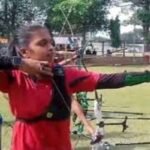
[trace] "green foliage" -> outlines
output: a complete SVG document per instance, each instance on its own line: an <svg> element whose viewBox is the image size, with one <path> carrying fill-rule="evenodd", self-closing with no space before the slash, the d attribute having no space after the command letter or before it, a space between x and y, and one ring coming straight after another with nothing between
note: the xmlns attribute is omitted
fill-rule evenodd
<svg viewBox="0 0 150 150"><path fill-rule="evenodd" d="M145 24L150 25L150 11L146 10L142 10L140 8L137 12L138 16L138 19L141 20L142 23Z"/></svg>
<svg viewBox="0 0 150 150"><path fill-rule="evenodd" d="M138 18L140 22L143 27L144 44L144 51L150 51L150 1L148 0L123 0L126 1L131 2L133 3L133 7L136 7L137 9L137 11L135 12L137 16L137 20Z"/></svg>
<svg viewBox="0 0 150 150"><path fill-rule="evenodd" d="M70 23L72 27L73 31L77 33L85 31L85 32L90 31L94 31L102 29L107 24L106 20L107 8L106 10L108 3L109 5L109 0L83 0L57 0L57 2L53 3L53 7L50 8L48 14L48 21L51 25L54 30L58 32L60 32L64 22L65 22L65 18L63 14L63 13L67 16ZM65 32L69 32L68 28L68 24L66 22L65 27Z"/></svg>
<svg viewBox="0 0 150 150"><path fill-rule="evenodd" d="M148 0L123 0L125 1L132 2L134 7L138 8L136 9L138 10L134 13L138 16L137 19L138 19L142 22L140 23L145 23L149 25L150 25L150 1Z"/></svg>
<svg viewBox="0 0 150 150"><path fill-rule="evenodd" d="M33 19L34 15L34 11L33 7L32 2L31 0L1 0L0 6L1 4L0 11L0 35L6 37L10 37L14 32L23 22L27 21L31 21Z"/></svg>
<svg viewBox="0 0 150 150"><path fill-rule="evenodd" d="M110 26L109 27L110 31L110 35L111 39L112 47L118 48L121 44L120 33L120 22L118 18L117 16L115 20L111 19L110 22Z"/></svg>

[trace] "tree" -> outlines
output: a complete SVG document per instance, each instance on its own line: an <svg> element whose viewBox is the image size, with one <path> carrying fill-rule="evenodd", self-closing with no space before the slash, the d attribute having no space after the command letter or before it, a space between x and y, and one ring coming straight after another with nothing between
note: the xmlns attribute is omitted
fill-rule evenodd
<svg viewBox="0 0 150 150"><path fill-rule="evenodd" d="M86 0L57 0L51 2L51 6L48 10L48 14L47 23L49 23L54 30L55 32L59 32L62 30L62 26L64 28L64 32L66 33L70 33L71 34L69 25L70 26L71 25L72 32L75 33L81 33L84 39L87 32L91 31L95 31L103 29L107 26L107 21L106 17L107 13L107 7L109 4L110 0L90 0L92 1Z"/></svg>
<svg viewBox="0 0 150 150"><path fill-rule="evenodd" d="M1 36L9 38L20 25L26 22L31 22L35 17L35 13L37 16L37 13L36 13L33 5L31 0L1 0L0 5L1 5L0 10L0 34Z"/></svg>
<svg viewBox="0 0 150 150"><path fill-rule="evenodd" d="M110 35L111 39L112 47L118 48L121 44L120 33L120 22L118 16L114 19L116 20L111 19L110 22L110 26L109 27L110 31Z"/></svg>
<svg viewBox="0 0 150 150"><path fill-rule="evenodd" d="M129 1L133 3L133 7L137 9L135 13L136 13L137 17L137 20L138 18L143 28L144 44L144 51L146 52L150 52L150 0L123 0L125 1Z"/></svg>

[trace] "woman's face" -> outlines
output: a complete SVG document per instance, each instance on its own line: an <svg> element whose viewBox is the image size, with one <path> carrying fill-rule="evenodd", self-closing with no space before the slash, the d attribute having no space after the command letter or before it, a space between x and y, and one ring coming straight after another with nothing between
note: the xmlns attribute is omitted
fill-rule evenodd
<svg viewBox="0 0 150 150"><path fill-rule="evenodd" d="M50 61L48 62L53 63L54 55L55 51L54 49L53 40L49 33L47 29L40 29L38 30L33 33L28 46L27 57L30 58L43 61Z"/></svg>

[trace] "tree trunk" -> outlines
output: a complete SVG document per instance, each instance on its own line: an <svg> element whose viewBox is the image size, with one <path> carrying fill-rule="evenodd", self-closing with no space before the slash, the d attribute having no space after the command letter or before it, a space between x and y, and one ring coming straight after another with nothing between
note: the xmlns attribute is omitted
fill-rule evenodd
<svg viewBox="0 0 150 150"><path fill-rule="evenodd" d="M82 42L82 47L84 47L86 43L86 31L84 29L82 33L82 39L83 37Z"/></svg>
<svg viewBox="0 0 150 150"><path fill-rule="evenodd" d="M6 30L4 34L4 36L9 37L9 26L8 28L9 24L8 21L9 23L8 18L8 2L9 1L5 0L4 5L4 24L6 25L5 30Z"/></svg>
<svg viewBox="0 0 150 150"><path fill-rule="evenodd" d="M144 52L150 52L150 23L148 20L147 22L143 22L143 27L144 41ZM145 3L144 8L146 12L149 12L150 10L150 1L148 0L146 0Z"/></svg>
<svg viewBox="0 0 150 150"><path fill-rule="evenodd" d="M16 18L17 12L16 12L18 5L17 6L17 1L14 1L12 4L12 8L11 11L12 9L11 14L11 34L13 35L15 31L16 27L15 22L16 24Z"/></svg>
<svg viewBox="0 0 150 150"><path fill-rule="evenodd" d="M149 25L145 25L144 27L143 25L144 37L144 52L150 52L150 34L149 27L150 29Z"/></svg>

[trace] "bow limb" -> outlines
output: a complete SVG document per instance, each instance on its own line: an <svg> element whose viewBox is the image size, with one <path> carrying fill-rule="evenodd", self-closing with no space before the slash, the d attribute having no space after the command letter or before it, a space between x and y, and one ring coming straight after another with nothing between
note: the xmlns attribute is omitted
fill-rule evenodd
<svg viewBox="0 0 150 150"><path fill-rule="evenodd" d="M68 16L66 16L66 15L60 6L60 9L64 17L65 21L68 25L71 32L71 35L74 36L73 30L71 24L68 19L69 16L71 12L72 8L72 6L69 11ZM65 23L64 24L65 26Z"/></svg>
<svg viewBox="0 0 150 150"><path fill-rule="evenodd" d="M102 119L102 108L101 110L102 106L102 95L99 97L97 90L93 91L95 92L95 97L94 108L94 112L97 122L100 122ZM94 135L94 139L91 140L91 144L95 144L101 142L102 138L103 140L104 133L104 129L100 129L99 126L97 130L96 128L95 134L97 135ZM80 50L80 63L82 63L82 65L87 72L89 72L85 63L84 60L83 55L84 57L84 51L86 46L86 44L84 48Z"/></svg>
<svg viewBox="0 0 150 150"><path fill-rule="evenodd" d="M68 15L65 15L64 12L63 13L61 8L61 13L62 11L64 18L65 16L65 22L64 22L61 30L59 35L61 35L63 33L66 23L70 22L68 21L68 19L72 11L72 7L71 6L68 12ZM73 31L70 23L68 24L70 24L69 27L70 28L71 28L70 30L73 36Z"/></svg>
<svg viewBox="0 0 150 150"><path fill-rule="evenodd" d="M64 21L63 26L60 33L61 34L64 29L65 24L67 23L69 27L71 34L72 38L74 35L73 30L70 22L69 21L68 17L70 16L71 12L73 7L70 7L68 14L69 15L66 15L61 7L59 7L60 11L61 11L63 16L65 20L65 23ZM67 50L65 47L65 52L67 52ZM65 57L66 59L66 56Z"/></svg>

